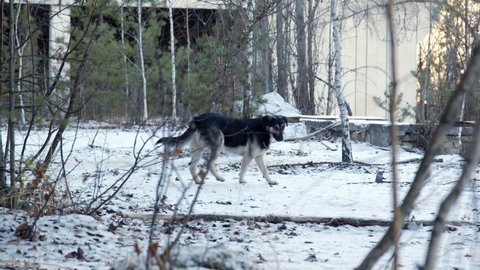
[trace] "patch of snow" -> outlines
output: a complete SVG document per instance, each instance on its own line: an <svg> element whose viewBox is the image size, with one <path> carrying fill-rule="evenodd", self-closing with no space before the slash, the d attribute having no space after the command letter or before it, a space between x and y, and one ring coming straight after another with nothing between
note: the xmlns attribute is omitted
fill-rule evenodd
<svg viewBox="0 0 480 270"><path fill-rule="evenodd" d="M297 108L290 104L285 101L282 96L276 92L271 92L262 96L262 99L266 100L265 104L260 104L257 111L262 114L267 114L282 115L288 117L295 117L300 116L300 112Z"/></svg>
<svg viewBox="0 0 480 270"><path fill-rule="evenodd" d="M328 149L341 149L341 140L325 143L314 139L300 142L274 142L264 158L272 179L280 183L276 186L269 186L254 163L250 165L245 176L246 184L237 183L242 157L222 154L218 159L218 172L226 178L226 182L217 182L209 173L192 213L210 215L234 215L245 219L212 221L194 220L188 222L184 233L179 239L180 251L191 254L188 269L203 269L193 265L194 257L207 253L213 261L228 257L235 270L239 261L254 265L259 269L351 269L357 266L366 254L384 234L387 228L382 226L353 227L348 225L335 227L324 224L283 222L273 223L255 221L252 217L259 216L312 217L345 217L362 219L391 220L391 150L364 143L353 143L354 165L341 164L341 152ZM163 148L155 146L155 142L165 131L150 127L145 129L68 129L64 136L64 149L72 149L71 156L66 165L67 177L60 182L68 183L72 197L79 208L112 185L134 164L134 155L140 155L142 159L139 167L112 200L99 210L95 218L77 214L42 216L37 223L37 237L31 242L15 235L16 228L21 224L34 221L26 212L0 208L0 268L77 269L110 269L114 266L141 263L147 249L151 223L149 219L155 207L160 207L162 214L186 213L199 187L193 183L188 167L190 156L187 151L171 159L162 173ZM437 265L438 269L480 269L480 251L478 237L478 220L479 172L475 172L473 184L466 188L448 219L466 224L444 231L440 255ZM429 179L408 219L420 222L434 220L440 203L453 186L461 173L464 161L459 155L442 155L432 166ZM405 269L413 269L422 264L432 228L417 222L401 232L401 263ZM423 152L399 150L398 167L400 197L404 196L410 187ZM180 224L160 219L153 229L152 239L162 249L180 232ZM47 135L46 130L34 130L30 135L26 157L35 153ZM58 153L49 173L53 180L61 167ZM391 253L383 257L375 269L383 269L390 264ZM155 196L159 187L166 197L161 206L155 205ZM382 183L375 183L377 170L383 170L385 179ZM22 143L26 132L19 131L16 137L18 144ZM147 217L143 219L129 217L134 214Z"/></svg>

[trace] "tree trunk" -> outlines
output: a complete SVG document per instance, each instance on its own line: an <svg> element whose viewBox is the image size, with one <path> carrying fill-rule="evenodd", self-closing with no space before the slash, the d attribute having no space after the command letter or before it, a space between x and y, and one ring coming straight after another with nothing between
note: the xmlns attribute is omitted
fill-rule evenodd
<svg viewBox="0 0 480 270"><path fill-rule="evenodd" d="M124 12L124 7L122 2L122 5L120 9L121 15L120 21L121 23L121 39L122 49L124 50L123 57L124 65L125 91L125 109L124 107L125 113L125 120L129 122L130 102L129 104L130 98L129 82L128 65L128 59L126 53L125 39Z"/></svg>
<svg viewBox="0 0 480 270"><path fill-rule="evenodd" d="M10 12L9 17L9 25L10 29L9 38L9 52L10 56L9 65L9 86L8 105L9 103L8 112L8 140L7 144L9 145L9 162L10 182L10 186L13 188L15 185L15 140L14 117L14 113L15 105L14 101L15 89L15 64L16 58L15 41L15 37L14 33L16 32L14 18L14 6L13 1L9 1L9 8Z"/></svg>
<svg viewBox="0 0 480 270"><path fill-rule="evenodd" d="M177 101L176 76L176 70L175 49L175 37L174 32L173 11L173 5L171 1L172 0L169 0L168 3L169 12L170 32L170 39L171 61L171 66L172 72L171 76L172 82L172 118L174 122L177 116L177 109L176 105Z"/></svg>
<svg viewBox="0 0 480 270"><path fill-rule="evenodd" d="M6 161L4 156L3 145L2 136L0 136L0 195L2 194L2 190L6 189L8 187L7 185L6 170L7 166L6 165Z"/></svg>
<svg viewBox="0 0 480 270"><path fill-rule="evenodd" d="M337 0L331 0L331 16L333 27L333 40L335 48L335 54L334 58L335 60L334 83L336 97L340 112L340 116L342 128L342 162L347 162L349 163L353 162L352 150L350 134L348 113L347 104L343 95L342 90L342 84L341 80L342 70L342 60L341 56L342 52L341 41L340 28L340 22L338 18L337 11Z"/></svg>
<svg viewBox="0 0 480 270"><path fill-rule="evenodd" d="M296 0L295 12L296 18L296 22L295 20L297 31L296 29L297 37L297 81L296 88L294 94L296 104L302 113L307 114L314 114L311 110L310 102L312 102L308 93L307 82L307 70L306 47L306 27L304 15L304 0Z"/></svg>
<svg viewBox="0 0 480 270"><path fill-rule="evenodd" d="M0 189L3 189L7 187L6 170L7 169L5 155L3 149L3 142L1 136L0 137ZM4 37L3 33L4 33L3 23L0 23L0 33L2 33L0 36L0 70L3 70L3 65L4 61L3 54ZM3 22L4 14L4 0L0 1L0 22ZM2 96L3 92L3 80L4 80L2 71L1 73L0 71L0 96Z"/></svg>
<svg viewBox="0 0 480 270"><path fill-rule="evenodd" d="M143 25L142 14L143 0L138 0L137 5L138 5L137 9L138 19L138 41L139 53L140 69L142 80L142 86L143 112L143 116L142 120L145 122L148 118L147 95L147 83L146 79L144 59L143 50Z"/></svg>
<svg viewBox="0 0 480 270"><path fill-rule="evenodd" d="M18 52L18 59L19 63L18 68L18 72L17 91L19 99L20 115L20 122L22 126L26 126L25 112L23 100L22 85L21 81L23 76L23 60L24 50L28 42L24 42L22 46L19 36L18 26L20 13L22 9L22 7L21 2L18 6L17 11L15 22L16 27L15 28L15 35L16 45L18 49L17 54ZM30 37L30 33L27 33L25 37L27 41Z"/></svg>
<svg viewBox="0 0 480 270"><path fill-rule="evenodd" d="M263 78L263 86L260 87L263 89L263 95L272 91L272 77L271 64L272 56L269 42L264 43L266 44L262 44L262 48L260 52L260 62L256 64L263 69L259 72ZM259 22L259 27L256 32L261 40L270 30L268 17L266 15L262 15L262 17ZM268 35L267 39L270 40L270 38Z"/></svg>
<svg viewBox="0 0 480 270"><path fill-rule="evenodd" d="M253 41L254 35L253 31L254 21L254 12L255 8L254 4L254 0L248 0L247 7L247 18L248 16L247 29L248 32L247 37L247 68L248 72L247 77L247 86L244 90L243 97L243 117L249 117L251 113L250 105L253 92Z"/></svg>
<svg viewBox="0 0 480 270"><path fill-rule="evenodd" d="M400 227L403 227L405 220L410 214L415 202L419 195L430 173L430 166L434 158L439 152L444 142L443 138L456 119L461 105L463 96L472 94L475 90L474 87L477 82L480 69L480 46L476 46L472 53L469 63L460 83L452 94L442 115L439 123L433 135L429 145L426 151L409 190L404 199L399 211L399 217ZM362 262L356 269L371 269L385 252L393 246L393 234L392 227L392 223L389 229L378 243L367 255Z"/></svg>
<svg viewBox="0 0 480 270"><path fill-rule="evenodd" d="M388 24L389 41L391 60L391 79L392 77L389 106L389 112L391 124L390 129L391 150L392 162L391 160L392 174L392 192L394 219L392 223L392 231L394 246L393 262L392 269L397 270L400 264L399 253L400 255L400 233L401 229L399 220L400 216L398 206L398 181L397 162L398 142L396 121L396 117L395 117L397 109L396 104L397 89L396 56L395 31L393 16L394 17L393 11L394 5L393 0L389 0L386 11Z"/></svg>
<svg viewBox="0 0 480 270"><path fill-rule="evenodd" d="M276 11L276 24L277 40L276 44L277 64L277 90L280 95L288 102L288 94L287 75L286 52L286 41L284 29L284 21L283 14L284 4L284 0L278 0Z"/></svg>
<svg viewBox="0 0 480 270"><path fill-rule="evenodd" d="M308 83L308 91L310 103L309 102L310 109L309 107L310 114L316 114L315 101L315 85L314 62L314 58L313 51L314 45L315 25L314 19L317 5L321 1L316 1L316 6L313 5L313 0L308 0L308 16L307 27L308 31L307 46L307 51L308 67L307 71Z"/></svg>

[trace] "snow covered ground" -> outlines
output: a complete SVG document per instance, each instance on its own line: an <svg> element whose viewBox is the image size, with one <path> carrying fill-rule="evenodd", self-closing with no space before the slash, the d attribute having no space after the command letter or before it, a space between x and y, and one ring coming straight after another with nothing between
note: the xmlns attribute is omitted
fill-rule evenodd
<svg viewBox="0 0 480 270"><path fill-rule="evenodd" d="M254 221L251 217L258 216L348 218L390 220L392 216L390 173L390 150L363 143L353 143L354 165L341 164L341 150L331 151L331 147L340 149L340 141L311 140L302 142L275 142L265 158L272 179L280 183L276 186L269 186L253 163L246 174L247 185L238 184L238 176L241 160L239 156L223 155L218 159L217 169L227 180L221 183L208 174L193 210L194 214L231 215L241 219L203 220L190 221L180 239L181 251L179 256L196 255L198 260L223 260L234 269L353 269L382 236L388 227L381 226L356 227L348 225ZM71 151L67 164L67 182L77 209L81 209L120 178L134 163L134 156L143 144L141 166L125 183L116 196L93 216L69 213L41 217L37 223L37 235L34 241L28 241L14 235L20 224L33 221L25 212L0 208L0 269L57 269L61 268L78 269L125 269L129 264L139 266L135 246L139 247L141 257L145 254L150 233L150 217L154 209L157 186L162 172L162 147L155 147L154 142L165 133L151 127L144 129L103 129L87 128L67 130L64 143L65 156ZM478 170L473 183L466 189L448 220L465 222L463 226L450 226L444 231L438 269L480 269L479 213L478 200L480 192ZM428 221L435 217L439 204L459 176L462 166L462 159L455 155L438 156L428 182L412 213L411 220ZM169 164L167 178L163 178L160 189L165 196L160 214L187 213L199 186L192 183L188 167L190 157L186 151ZM400 257L403 269L412 269L423 263L431 227L418 224L402 231ZM402 196L408 191L423 153L402 151L399 157L400 192ZM180 232L180 225L162 220L155 225L152 237L162 248ZM31 136L27 156L37 148L47 133L43 130L37 130ZM292 136L302 135L302 125L288 126L287 135ZM389 269L391 253L383 259L374 269ZM385 183L375 183L377 170L385 170ZM187 268L200 269L194 259L183 259ZM49 176L53 179L60 166L58 155ZM25 134L20 131L16 136L19 144ZM70 213L74 208L65 208Z"/></svg>
<svg viewBox="0 0 480 270"><path fill-rule="evenodd" d="M341 164L340 141L315 139L299 142L274 142L265 158L272 179L280 183L275 186L269 186L255 165L251 165L246 176L247 184L239 184L238 179L241 157L223 154L217 161L218 171L226 178L226 182L219 182L209 175L201 188L193 183L188 168L190 157L187 150L178 157L169 157L167 163L163 147L154 146L157 139L173 132L163 128L102 128L95 123L83 123L80 129L69 129L64 135L62 152L58 152L47 176L50 181L56 180L55 206L63 211L38 218L34 240L30 241L21 237L25 223L31 225L35 219L29 212L0 208L0 269L144 269L144 261L150 237L161 251L180 234L178 249L174 249L172 255L176 268L201 269L354 269L386 231L385 221L392 219L390 150L363 143L353 143L354 165ZM421 223L434 220L440 203L460 175L463 163L462 158L455 155L438 156L432 168L429 179L410 217L408 227L402 231L400 260L403 269L414 269L423 262L432 228ZM479 209L478 200L480 191L478 169L471 184L464 192L449 219L456 223L445 228L437 269L480 269ZM423 153L417 151L402 151L398 154L401 197L408 191ZM300 113L275 93L265 95L267 103L261 106L260 112L296 116ZM41 146L47 136L46 130L34 130L29 136L24 160L28 160ZM181 223L170 219L175 214L188 214L194 201L193 214L204 218L191 220L182 228ZM285 138L305 136L305 125L298 123L287 126ZM345 219L378 221L376 226L355 226L342 224L339 220ZM391 253L383 257L374 269L390 269ZM157 208L163 217L152 226L151 215ZM26 132L19 131L16 135L17 145L23 145ZM378 184L375 180L378 170L384 171L384 181ZM24 174L25 184L31 183L35 176L28 172ZM99 207L98 203L113 194L113 199ZM61 160L65 160L65 177L57 177L63 175ZM78 214L98 208L93 215ZM281 221L287 219L307 222ZM156 203L157 193L162 200ZM6 133L1 131L4 143ZM32 201L33 206L41 205Z"/></svg>

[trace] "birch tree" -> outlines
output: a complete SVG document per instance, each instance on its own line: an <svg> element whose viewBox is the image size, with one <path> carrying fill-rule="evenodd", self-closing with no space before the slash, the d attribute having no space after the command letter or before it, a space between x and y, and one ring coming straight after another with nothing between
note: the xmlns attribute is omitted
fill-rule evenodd
<svg viewBox="0 0 480 270"><path fill-rule="evenodd" d="M0 195L2 195L3 191L4 190L8 187L7 185L6 170L7 166L6 165L6 161L4 157L3 145L2 136L0 136Z"/></svg>
<svg viewBox="0 0 480 270"><path fill-rule="evenodd" d="M248 30L247 39L247 67L248 71L247 78L247 86L244 91L243 106L243 115L248 117L250 113L250 104L253 91L253 44L254 34L253 30L254 24L254 11L255 7L254 0L249 0L247 4L247 32Z"/></svg>
<svg viewBox="0 0 480 270"><path fill-rule="evenodd" d="M342 129L342 162L353 162L352 150L350 134L348 113L347 104L342 92L342 84L341 80L342 72L342 60L341 56L342 52L341 39L341 23L337 11L337 0L331 0L331 4L330 8L331 13L332 27L333 28L332 35L335 50L334 59L335 66L334 75L334 88L338 105L340 112L340 117Z"/></svg>
<svg viewBox="0 0 480 270"><path fill-rule="evenodd" d="M287 101L289 100L288 94L287 75L286 50L286 40L284 28L284 11L283 13L284 5L284 0L279 0L276 9L276 31L277 37L276 44L277 66L277 90L280 95Z"/></svg>
<svg viewBox="0 0 480 270"><path fill-rule="evenodd" d="M126 54L126 53L124 53L123 56L124 68L125 90L125 119L128 120L129 116L129 99L130 95L129 86L129 79L128 58ZM121 32L121 42L123 51L126 51L125 36L125 21L124 6L124 2L122 2L122 4L120 8L121 14L120 20Z"/></svg>
<svg viewBox="0 0 480 270"><path fill-rule="evenodd" d="M147 82L146 78L144 58L143 51L143 25L142 14L143 0L138 0L137 5L138 25L138 29L137 40L139 51L140 71L142 80L143 108L143 116L142 120L145 121L148 119L147 93Z"/></svg>
<svg viewBox="0 0 480 270"><path fill-rule="evenodd" d="M7 188L6 170L7 168L6 164L6 161L3 149L4 145L2 140L2 136L0 136L0 195L2 190ZM2 70L4 61L3 54L4 35L3 34L1 35L0 36L0 70ZM3 1L0 7L0 22L3 22L4 14L4 8ZM1 71L0 73L0 95L2 95L3 89L3 76ZM4 23L0 23L0 33L4 33L3 24Z"/></svg>
<svg viewBox="0 0 480 270"><path fill-rule="evenodd" d="M170 46L171 58L172 78L171 76L172 84L172 119L175 121L177 114L176 101L177 97L176 80L176 71L175 50L175 37L174 32L173 11L173 5L171 0L168 0L169 17L170 27Z"/></svg>
<svg viewBox="0 0 480 270"><path fill-rule="evenodd" d="M15 73L16 59L15 34L14 10L14 6L13 1L9 1L9 25L10 29L9 40L9 78L8 101L8 128L7 145L8 145L7 156L9 153L9 162L10 184L12 188L15 186L15 181L16 177L15 172L15 141L14 114L15 104L14 100L15 90Z"/></svg>
<svg viewBox="0 0 480 270"><path fill-rule="evenodd" d="M22 42L20 39L19 22L19 18L22 8L21 0L18 6L17 11L15 22L16 27L15 28L15 38L18 56L18 70L17 91L19 99L20 111L20 124L25 125L26 123L24 106L23 99L22 88L23 66L24 68L23 62L23 58L25 48L28 43L26 42ZM29 32L28 30L24 39L29 39Z"/></svg>

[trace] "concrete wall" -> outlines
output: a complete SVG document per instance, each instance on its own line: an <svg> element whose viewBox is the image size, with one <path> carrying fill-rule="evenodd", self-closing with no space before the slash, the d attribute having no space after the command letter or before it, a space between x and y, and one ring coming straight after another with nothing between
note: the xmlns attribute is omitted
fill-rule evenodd
<svg viewBox="0 0 480 270"><path fill-rule="evenodd" d="M354 120L350 122L351 139L355 141L366 142L381 147L388 147L391 145L390 132L390 121L356 121ZM397 126L399 142L407 149L422 148L428 145L431 136L437 125L429 124L401 124ZM454 126L449 129L443 139L442 146L438 154L458 154L463 156L472 143L473 129L473 125L464 124L461 126ZM310 121L305 121L308 134L321 129L333 123L333 120ZM329 137L342 137L342 127L338 126L316 136L320 138Z"/></svg>

